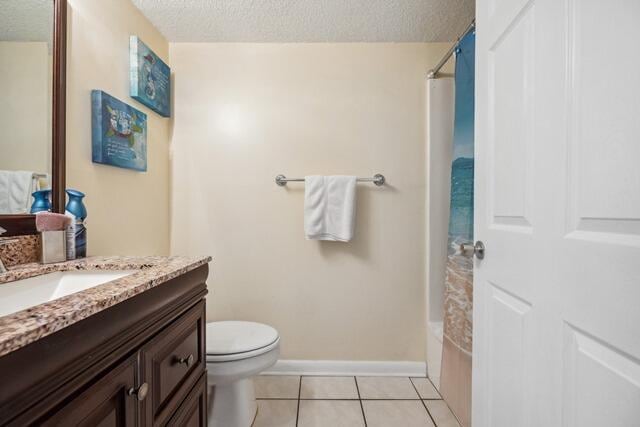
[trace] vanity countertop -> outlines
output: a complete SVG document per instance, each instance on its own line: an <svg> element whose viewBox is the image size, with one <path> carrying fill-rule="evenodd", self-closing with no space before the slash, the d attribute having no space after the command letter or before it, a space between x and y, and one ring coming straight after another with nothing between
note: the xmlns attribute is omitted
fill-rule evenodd
<svg viewBox="0 0 640 427"><path fill-rule="evenodd" d="M0 275L0 286L5 283L54 272L82 270L140 270L139 272L45 303L1 317L0 318L0 356L5 355L114 305L157 286L180 275L195 269L211 261L211 257L186 257L182 256L160 257L135 257L114 256L110 257L93 257L60 263L43 265L35 263L20 265L10 268L8 272Z"/></svg>

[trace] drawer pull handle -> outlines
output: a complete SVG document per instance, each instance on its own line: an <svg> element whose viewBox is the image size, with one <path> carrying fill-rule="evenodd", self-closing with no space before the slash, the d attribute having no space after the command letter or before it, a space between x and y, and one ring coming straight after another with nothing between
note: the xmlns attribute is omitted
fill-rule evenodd
<svg viewBox="0 0 640 427"><path fill-rule="evenodd" d="M191 354L187 357L181 358L178 359L178 363L181 364L186 364L187 367L189 367L193 364L194 360L194 358L193 354Z"/></svg>
<svg viewBox="0 0 640 427"><path fill-rule="evenodd" d="M138 401L143 401L146 397L147 396L149 387L147 383L143 383L138 389L133 388L129 389L128 394L131 395L135 395Z"/></svg>

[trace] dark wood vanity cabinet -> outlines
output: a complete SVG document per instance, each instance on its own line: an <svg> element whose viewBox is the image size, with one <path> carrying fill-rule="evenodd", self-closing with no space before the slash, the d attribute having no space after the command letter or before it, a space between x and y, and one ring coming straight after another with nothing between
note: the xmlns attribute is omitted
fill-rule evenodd
<svg viewBox="0 0 640 427"><path fill-rule="evenodd" d="M2 381L0 391L0 425L91 426L206 426L207 396L205 354L205 302L207 269L205 265L85 319L14 352L0 358L0 374L8 374L7 381ZM30 369L30 363L37 363L36 369Z"/></svg>
<svg viewBox="0 0 640 427"><path fill-rule="evenodd" d="M165 425L171 418L182 401L201 377L205 374L205 322L204 303L203 301L161 332L142 348L140 352L140 361L141 375L148 387L150 393L142 402L141 410L142 425ZM176 401L176 395L181 397Z"/></svg>
<svg viewBox="0 0 640 427"><path fill-rule="evenodd" d="M129 390L133 389L136 381L137 367L137 356L132 356L115 367L80 394L63 405L59 410L42 420L42 426L136 426L136 410L137 402L129 395Z"/></svg>

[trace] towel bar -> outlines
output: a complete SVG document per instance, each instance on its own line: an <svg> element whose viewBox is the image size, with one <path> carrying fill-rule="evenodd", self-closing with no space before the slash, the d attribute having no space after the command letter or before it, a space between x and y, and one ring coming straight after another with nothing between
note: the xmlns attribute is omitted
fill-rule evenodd
<svg viewBox="0 0 640 427"><path fill-rule="evenodd" d="M373 182L377 186L381 186L385 184L386 178L381 174L376 174L370 178L365 177L361 178L359 177L355 179L359 182ZM281 174L276 176L275 183L279 186L286 186L288 182L303 182L306 180L303 178L288 178Z"/></svg>

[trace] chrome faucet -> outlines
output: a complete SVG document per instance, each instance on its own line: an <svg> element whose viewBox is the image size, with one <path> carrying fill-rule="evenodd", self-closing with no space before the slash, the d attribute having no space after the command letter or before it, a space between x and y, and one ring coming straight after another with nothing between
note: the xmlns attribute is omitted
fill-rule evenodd
<svg viewBox="0 0 640 427"><path fill-rule="evenodd" d="M0 240L0 246L1 246L12 243L18 241L18 239L8 239L6 240ZM2 260L2 257L0 255L0 274L5 273L8 271L4 264ZM5 228L0 227L0 236L6 232L7 230L3 229Z"/></svg>

